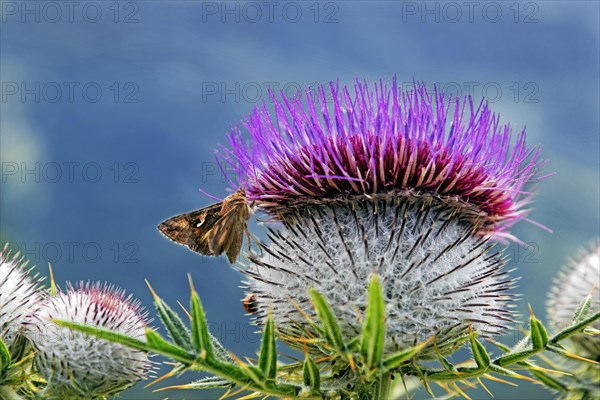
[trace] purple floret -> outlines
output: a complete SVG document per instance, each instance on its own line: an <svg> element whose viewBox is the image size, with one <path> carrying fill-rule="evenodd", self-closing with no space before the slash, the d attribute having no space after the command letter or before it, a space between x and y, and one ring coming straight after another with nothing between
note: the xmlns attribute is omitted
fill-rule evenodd
<svg viewBox="0 0 600 400"><path fill-rule="evenodd" d="M229 137L230 148L222 148L217 155L219 161L236 170L249 198L266 211L278 212L291 204L343 196L364 195L375 196L388 193L426 195L460 202L482 213L488 222L482 231L508 235L506 229L525 217L528 211L523 208L532 197L522 190L526 184L534 180L540 165L540 146L526 147L524 129L512 143L510 125L500 125L498 115L492 112L484 100L476 108L471 97L447 99L436 90L430 95L423 83L415 83L412 91L402 91L394 78L391 86L381 81L370 89L367 82L355 81L353 96L348 88L331 82L328 90L320 85L317 90L306 90L305 102L272 95L275 113L269 112L266 106L258 107L243 121L251 140L244 138L239 128L234 128Z"/></svg>

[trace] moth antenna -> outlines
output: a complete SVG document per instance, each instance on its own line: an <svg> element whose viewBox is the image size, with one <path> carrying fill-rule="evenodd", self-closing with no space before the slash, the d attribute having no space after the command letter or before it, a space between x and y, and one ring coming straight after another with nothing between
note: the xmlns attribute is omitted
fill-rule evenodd
<svg viewBox="0 0 600 400"><path fill-rule="evenodd" d="M219 198L210 194L207 192L199 188L198 191L204 195L210 198L219 202L221 202L224 200L221 198Z"/></svg>

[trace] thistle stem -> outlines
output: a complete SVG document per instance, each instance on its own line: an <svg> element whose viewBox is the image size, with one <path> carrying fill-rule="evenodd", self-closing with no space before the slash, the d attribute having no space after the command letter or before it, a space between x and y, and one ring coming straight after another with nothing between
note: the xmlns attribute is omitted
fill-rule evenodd
<svg viewBox="0 0 600 400"><path fill-rule="evenodd" d="M389 400L390 391L391 385L391 373L387 372L382 375L374 385L374 393L373 400Z"/></svg>
<svg viewBox="0 0 600 400"><path fill-rule="evenodd" d="M7 386L0 386L0 398L6 400L25 400L15 392L11 387Z"/></svg>

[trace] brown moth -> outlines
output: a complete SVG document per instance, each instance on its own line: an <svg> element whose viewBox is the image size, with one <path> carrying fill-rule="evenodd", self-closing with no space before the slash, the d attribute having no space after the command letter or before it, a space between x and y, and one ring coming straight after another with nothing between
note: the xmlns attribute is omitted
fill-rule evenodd
<svg viewBox="0 0 600 400"><path fill-rule="evenodd" d="M158 227L159 231L174 242L187 246L191 250L204 255L215 256L226 254L230 263L235 263L242 247L244 232L250 242L250 234L247 228L247 223L252 211L250 205L247 200L245 190L241 188L234 193L228 196L221 202L187 213L175 216L162 222Z"/></svg>

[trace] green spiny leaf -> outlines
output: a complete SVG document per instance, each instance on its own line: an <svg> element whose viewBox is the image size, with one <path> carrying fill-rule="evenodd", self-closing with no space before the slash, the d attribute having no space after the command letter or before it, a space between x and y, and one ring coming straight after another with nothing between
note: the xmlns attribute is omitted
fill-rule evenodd
<svg viewBox="0 0 600 400"><path fill-rule="evenodd" d="M473 355L476 362L479 368L483 369L487 368L490 364L490 358L484 346L476 339L475 335L472 330L470 333L470 342Z"/></svg>
<svg viewBox="0 0 600 400"><path fill-rule="evenodd" d="M529 372L537 378L548 387L552 389L561 392L565 392L569 389L561 382L542 371L534 369L530 369Z"/></svg>
<svg viewBox="0 0 600 400"><path fill-rule="evenodd" d="M478 368L459 368L454 371L431 371L427 373L427 379L439 381L452 381L465 379L482 375L484 372L481 368L477 367Z"/></svg>
<svg viewBox="0 0 600 400"><path fill-rule="evenodd" d="M565 339L570 336L579 332L583 330L588 326L592 324L596 321L600 319L600 312L596 312L591 316L578 323L566 328L552 337L550 340L551 343L557 343Z"/></svg>
<svg viewBox="0 0 600 400"><path fill-rule="evenodd" d="M305 359L303 366L303 378L305 386L309 387L312 393L317 393L320 389L320 372L317 366L307 353Z"/></svg>
<svg viewBox="0 0 600 400"><path fill-rule="evenodd" d="M361 337L359 336L355 336L354 338L350 339L349 340L346 344L347 348L349 352L358 352L360 351L361 341Z"/></svg>
<svg viewBox="0 0 600 400"><path fill-rule="evenodd" d="M455 369L454 365L445 358L445 357L438 353L438 358L444 370L449 371L455 371Z"/></svg>
<svg viewBox="0 0 600 400"><path fill-rule="evenodd" d="M488 338L487 341L495 346L505 353L509 353L511 349L507 346L499 342Z"/></svg>
<svg viewBox="0 0 600 400"><path fill-rule="evenodd" d="M10 367L11 363L11 358L9 350L4 342L0 336L0 378L3 378Z"/></svg>
<svg viewBox="0 0 600 400"><path fill-rule="evenodd" d="M583 301L579 305L574 315L572 322L576 324L584 320L588 317L593 303L593 294L596 289L595 286L587 295Z"/></svg>
<svg viewBox="0 0 600 400"><path fill-rule="evenodd" d="M412 366L415 370L415 376L417 376L423 386L425 390L432 398L435 397L432 391L427 378L426 375L425 371L422 370L418 363L414 362L413 361Z"/></svg>
<svg viewBox="0 0 600 400"><path fill-rule="evenodd" d="M426 347L430 340L427 340L413 347L411 347L397 353L393 354L387 358L383 362L384 370L387 371L394 369L411 360L415 356L425 347Z"/></svg>
<svg viewBox="0 0 600 400"><path fill-rule="evenodd" d="M369 287L369 301L365 320L363 325L361 353L365 363L369 369L376 368L381 362L383 356L385 332L385 304L379 280L377 275L373 275Z"/></svg>
<svg viewBox="0 0 600 400"><path fill-rule="evenodd" d="M194 390L201 389L209 389L230 387L234 385L233 383L223 378L216 376L209 376L187 384L181 385L171 388L182 389L190 389Z"/></svg>
<svg viewBox="0 0 600 400"><path fill-rule="evenodd" d="M168 342L157 333L150 329L146 329L146 342L152 352L156 353L188 365L194 362L194 356L193 356L183 349Z"/></svg>
<svg viewBox="0 0 600 400"><path fill-rule="evenodd" d="M600 335L600 330L592 327L587 327L583 329L582 333L593 336L596 335Z"/></svg>
<svg viewBox="0 0 600 400"><path fill-rule="evenodd" d="M261 369L258 368L252 365L245 364L240 365L241 369L246 376L256 384L261 387L265 387L267 380Z"/></svg>
<svg viewBox="0 0 600 400"><path fill-rule="evenodd" d="M177 345L189 351L194 350L188 330L176 312L171 309L154 291L147 280L146 282L153 296L156 309L159 316L171 338L175 343Z"/></svg>
<svg viewBox="0 0 600 400"><path fill-rule="evenodd" d="M246 364L236 357L234 355L236 364L224 363L216 359L206 359L205 364L199 365L197 364L192 366L191 369L203 371L207 371L241 385L246 386L250 382L244 370Z"/></svg>
<svg viewBox="0 0 600 400"><path fill-rule="evenodd" d="M57 293L56 285L55 283L53 271L52 267L50 263L48 263L49 270L50 284L50 293L52 297L56 297Z"/></svg>
<svg viewBox="0 0 600 400"><path fill-rule="evenodd" d="M325 337L327 341L338 353L345 354L347 353L347 347L343 340L341 332L337 321L326 299L319 293L315 290L311 290L310 293L311 300L321 323L324 330Z"/></svg>
<svg viewBox="0 0 600 400"><path fill-rule="evenodd" d="M538 350L527 350L525 351L519 352L505 355L498 358L493 363L499 366L505 366L519 362L525 360L538 352Z"/></svg>
<svg viewBox="0 0 600 400"><path fill-rule="evenodd" d="M543 350L548 343L548 336L545 328L539 320L534 316L533 312L531 312L530 322L531 338L533 350Z"/></svg>
<svg viewBox="0 0 600 400"><path fill-rule="evenodd" d="M506 354L494 360L494 364L501 366L505 366L522 361L547 348L548 342L548 336L545 328L541 322L535 317L531 310L530 325L530 330L531 350L525 350ZM525 342L523 341L515 348L522 348L521 344Z"/></svg>
<svg viewBox="0 0 600 400"><path fill-rule="evenodd" d="M146 352L150 352L152 349L148 344L140 340L109 330L93 326L85 325L70 321L58 320L52 320L55 324L96 337L113 342L125 345L126 346Z"/></svg>
<svg viewBox="0 0 600 400"><path fill-rule="evenodd" d="M232 364L235 362L234 360L226 349L220 342L216 337L209 332L210 341L212 345L216 355L219 360L222 361Z"/></svg>
<svg viewBox="0 0 600 400"><path fill-rule="evenodd" d="M259 357L259 367L264 374L269 379L275 379L277 366L276 340L273 319L270 314L267 319L263 335Z"/></svg>
<svg viewBox="0 0 600 400"><path fill-rule="evenodd" d="M516 379L528 379L523 375L521 375L514 371L507 368L505 368L494 363L491 363L489 367L489 371L492 372L503 375L515 378Z"/></svg>
<svg viewBox="0 0 600 400"><path fill-rule="evenodd" d="M222 377L235 384L248 390L260 392L264 395L275 396L279 398L289 398L296 397L301 390L300 386L297 386L283 382L266 379L260 368L242 361L231 353L231 357L235 360L235 364L226 363L221 361L216 358L207 358L202 364L196 363L190 367L191 369L203 371Z"/></svg>
<svg viewBox="0 0 600 400"><path fill-rule="evenodd" d="M191 322L192 330L192 341L194 346L201 354L201 358L206 358L213 357L213 353L212 344L205 317L204 311L199 297L193 286L190 277L191 297L191 312L192 318Z"/></svg>
<svg viewBox="0 0 600 400"><path fill-rule="evenodd" d="M587 358L578 355L570 352L568 351L563 347L559 345L553 345L551 344L547 346L547 350L561 355L566 357L575 359L597 365L600 365L600 362Z"/></svg>

